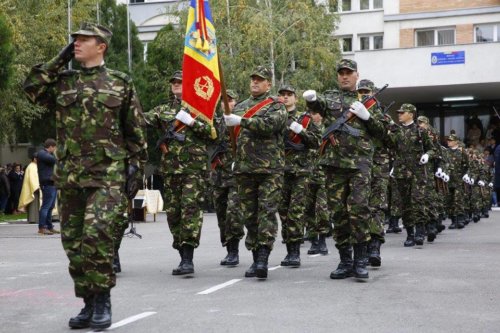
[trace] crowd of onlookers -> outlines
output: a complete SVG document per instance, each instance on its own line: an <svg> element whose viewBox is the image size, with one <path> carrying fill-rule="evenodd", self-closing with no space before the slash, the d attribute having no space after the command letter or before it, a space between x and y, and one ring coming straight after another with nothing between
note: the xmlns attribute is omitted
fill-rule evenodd
<svg viewBox="0 0 500 333"><path fill-rule="evenodd" d="M22 188L24 176L24 169L22 165L18 163L12 163L4 166L0 166L0 215L7 214L17 214L21 212L18 208L20 195Z"/></svg>

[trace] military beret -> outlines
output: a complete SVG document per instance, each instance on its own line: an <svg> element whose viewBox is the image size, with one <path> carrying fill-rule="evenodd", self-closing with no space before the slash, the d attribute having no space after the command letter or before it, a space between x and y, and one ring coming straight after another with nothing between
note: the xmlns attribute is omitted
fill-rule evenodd
<svg viewBox="0 0 500 333"><path fill-rule="evenodd" d="M293 86L285 84L286 85L283 85L279 88L278 93L282 93L280 92L284 91L290 92L296 94L295 88Z"/></svg>
<svg viewBox="0 0 500 333"><path fill-rule="evenodd" d="M239 99L239 95L233 90L229 89L226 92L227 96L237 101Z"/></svg>
<svg viewBox="0 0 500 333"><path fill-rule="evenodd" d="M272 73L270 69L264 66L258 66L252 73L250 76L250 77L257 76L267 80L270 81L272 80Z"/></svg>
<svg viewBox="0 0 500 333"><path fill-rule="evenodd" d="M89 22L82 22L78 31L71 33L71 36L74 38L79 35L100 37L104 40L107 45L109 45L112 36L112 32L107 28L101 25Z"/></svg>
<svg viewBox="0 0 500 333"><path fill-rule="evenodd" d="M425 116L419 116L417 119L418 122L420 122L424 123L429 124L429 119Z"/></svg>
<svg viewBox="0 0 500 333"><path fill-rule="evenodd" d="M337 72L341 70L342 69L348 69L353 71L357 71L357 65L356 61L349 59L341 59L337 64L336 68Z"/></svg>
<svg viewBox="0 0 500 333"><path fill-rule="evenodd" d="M373 82L370 80L364 79L360 81L359 81L358 85L357 90L368 90L373 91L375 90L375 86Z"/></svg>
<svg viewBox="0 0 500 333"><path fill-rule="evenodd" d="M451 134L449 135L447 140L450 141L459 141L459 139L456 134Z"/></svg>
<svg viewBox="0 0 500 333"><path fill-rule="evenodd" d="M182 72L183 71L179 70L175 72L174 73L170 79L169 80L170 84L171 83L176 80L182 81Z"/></svg>
<svg viewBox="0 0 500 333"><path fill-rule="evenodd" d="M412 113L416 113L416 107L414 105L407 103L401 105L400 110L399 108L396 112L400 113L407 112Z"/></svg>

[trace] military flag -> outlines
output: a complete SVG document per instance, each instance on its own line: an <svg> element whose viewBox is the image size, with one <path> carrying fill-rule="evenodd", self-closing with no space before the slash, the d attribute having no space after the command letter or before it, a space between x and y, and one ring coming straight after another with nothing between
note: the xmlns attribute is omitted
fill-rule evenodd
<svg viewBox="0 0 500 333"><path fill-rule="evenodd" d="M189 109L195 116L204 120L210 124L213 124L213 118L221 93L221 88L217 48L215 30L208 0L190 0L190 6L188 16L184 49L183 63L182 98L183 105Z"/></svg>

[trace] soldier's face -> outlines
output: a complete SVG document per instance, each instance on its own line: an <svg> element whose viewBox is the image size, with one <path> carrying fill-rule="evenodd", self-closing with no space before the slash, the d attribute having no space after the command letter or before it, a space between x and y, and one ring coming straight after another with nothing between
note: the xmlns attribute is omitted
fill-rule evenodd
<svg viewBox="0 0 500 333"><path fill-rule="evenodd" d="M314 123L317 124L321 124L322 118L322 116L318 113L311 113L311 117Z"/></svg>
<svg viewBox="0 0 500 333"><path fill-rule="evenodd" d="M103 43L98 43L97 39L93 36L77 35L75 39L75 51L74 49L75 58L78 62L83 63L91 62L103 57L107 46Z"/></svg>
<svg viewBox="0 0 500 333"><path fill-rule="evenodd" d="M270 90L271 86L271 84L269 81L258 76L253 76L251 77L250 86L250 91L252 96L259 96L265 93Z"/></svg>
<svg viewBox="0 0 500 333"><path fill-rule="evenodd" d="M423 122L419 122L418 124L420 128L425 129L429 128L428 127L428 124L427 124Z"/></svg>
<svg viewBox="0 0 500 333"><path fill-rule="evenodd" d="M356 84L359 77L359 75L357 71L353 71L346 68L345 68L338 70L338 83L341 89L344 90L348 91L352 91L356 90Z"/></svg>
<svg viewBox="0 0 500 333"><path fill-rule="evenodd" d="M287 108L290 107L294 106L296 103L296 96L294 93L286 91L283 91L279 94L282 99L283 103Z"/></svg>
<svg viewBox="0 0 500 333"><path fill-rule="evenodd" d="M172 93L178 97L182 96L182 81L178 80L173 80L171 83L171 89Z"/></svg>
<svg viewBox="0 0 500 333"><path fill-rule="evenodd" d="M228 102L229 110L231 111L233 110L235 105L236 105L236 100L235 100L232 98L228 96ZM221 107L224 111L224 103L222 99L221 102Z"/></svg>
<svg viewBox="0 0 500 333"><path fill-rule="evenodd" d="M409 112L398 112L398 119L400 123L406 123L412 120L413 118L413 114Z"/></svg>
<svg viewBox="0 0 500 333"><path fill-rule="evenodd" d="M458 146L458 145L457 141L452 141L448 140L447 143L449 148L454 148Z"/></svg>

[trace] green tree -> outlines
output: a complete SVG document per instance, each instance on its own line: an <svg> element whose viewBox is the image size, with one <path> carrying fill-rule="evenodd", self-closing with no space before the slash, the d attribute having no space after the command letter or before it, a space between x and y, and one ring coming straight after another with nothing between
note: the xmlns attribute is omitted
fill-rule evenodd
<svg viewBox="0 0 500 333"><path fill-rule="evenodd" d="M0 79L0 90L5 89L8 85L13 73L14 49L12 42L12 33L10 28L7 24L5 16L2 14L0 14Z"/></svg>

